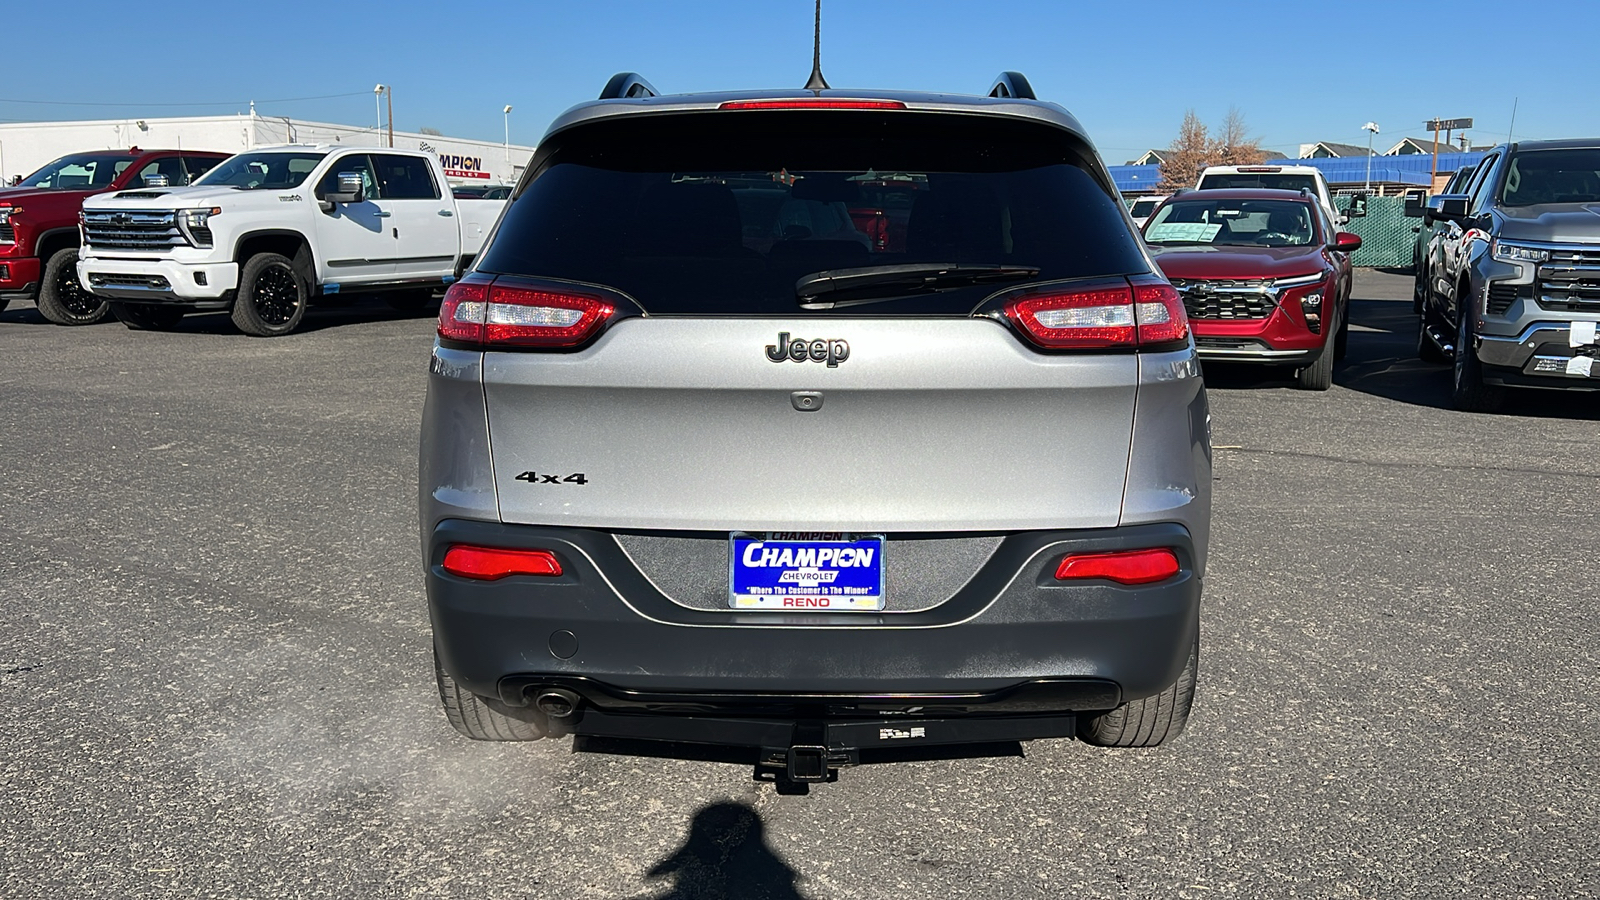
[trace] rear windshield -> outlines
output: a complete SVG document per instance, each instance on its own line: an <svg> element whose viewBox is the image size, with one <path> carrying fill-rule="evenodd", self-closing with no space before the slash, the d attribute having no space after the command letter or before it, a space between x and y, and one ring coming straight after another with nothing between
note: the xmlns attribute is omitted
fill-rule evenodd
<svg viewBox="0 0 1600 900"><path fill-rule="evenodd" d="M763 111L684 114L590 124L547 140L548 163L514 202L476 268L484 272L597 283L623 291L653 314L796 314L796 281L822 271L914 264L1033 267L1038 274L1000 284L964 284L929 293L885 288L877 303L850 309L865 314L967 314L988 294L1029 282L1144 272L1147 264L1122 215L1119 200L1091 176L1069 135L1046 126L973 116L896 113Z"/></svg>
<svg viewBox="0 0 1600 900"><path fill-rule="evenodd" d="M1147 218L1159 204L1159 200L1146 199L1135 201L1132 205L1130 211L1130 215L1135 218Z"/></svg>
<svg viewBox="0 0 1600 900"><path fill-rule="evenodd" d="M1299 191L1303 189L1318 193L1315 176L1302 174L1262 173L1218 173L1204 176L1199 185L1200 189L1260 188Z"/></svg>

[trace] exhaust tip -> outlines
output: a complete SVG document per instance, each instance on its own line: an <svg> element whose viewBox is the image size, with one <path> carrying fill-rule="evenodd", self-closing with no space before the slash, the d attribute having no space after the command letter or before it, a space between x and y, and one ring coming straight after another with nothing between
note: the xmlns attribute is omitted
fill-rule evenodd
<svg viewBox="0 0 1600 900"><path fill-rule="evenodd" d="M570 717L576 712L581 702L581 698L573 692L564 689L552 688L540 692L535 701L535 707L550 718L563 719Z"/></svg>

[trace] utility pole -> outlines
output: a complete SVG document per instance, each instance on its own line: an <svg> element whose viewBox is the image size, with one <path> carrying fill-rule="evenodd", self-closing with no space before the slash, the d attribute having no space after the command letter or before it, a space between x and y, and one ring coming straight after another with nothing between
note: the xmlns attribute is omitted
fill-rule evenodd
<svg viewBox="0 0 1600 900"><path fill-rule="evenodd" d="M391 150L394 146L394 132L392 102L392 85L386 86L385 93L387 105L388 117L388 145Z"/></svg>
<svg viewBox="0 0 1600 900"><path fill-rule="evenodd" d="M1458 130L1466 130L1472 128L1474 123L1472 118L1441 119L1437 118L1424 122L1424 127L1432 130L1434 134L1432 171L1431 177L1436 184L1438 169L1438 155L1439 133L1442 129L1448 133Z"/></svg>

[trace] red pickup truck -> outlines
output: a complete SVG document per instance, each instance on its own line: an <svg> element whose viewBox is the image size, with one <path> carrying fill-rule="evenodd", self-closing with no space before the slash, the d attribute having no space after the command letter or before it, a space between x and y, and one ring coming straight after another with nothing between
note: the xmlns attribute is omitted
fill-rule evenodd
<svg viewBox="0 0 1600 900"><path fill-rule="evenodd" d="M41 314L57 324L88 324L102 319L108 312L108 302L83 290L77 279L76 266L79 243L79 215L83 199L94 194L131 188L181 186L190 183L230 154L203 151L145 150L135 147L125 150L92 151L65 156L22 178L15 187L0 189L0 312L13 300L34 300Z"/></svg>

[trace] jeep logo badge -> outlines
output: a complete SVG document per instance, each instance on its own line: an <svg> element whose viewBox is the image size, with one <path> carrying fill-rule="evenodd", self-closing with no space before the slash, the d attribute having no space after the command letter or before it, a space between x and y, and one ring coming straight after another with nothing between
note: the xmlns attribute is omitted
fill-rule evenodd
<svg viewBox="0 0 1600 900"><path fill-rule="evenodd" d="M790 333L782 331L778 336L776 344L766 346L766 357L775 364L787 361L801 362L810 361L826 362L827 367L836 367L849 357L849 347L847 341L835 339L816 339L808 340L796 338L791 340Z"/></svg>

